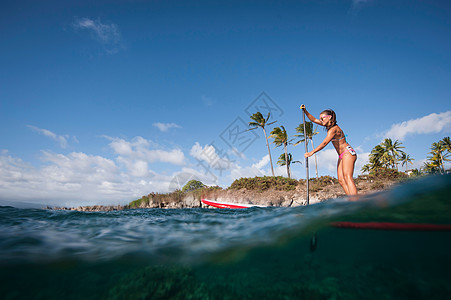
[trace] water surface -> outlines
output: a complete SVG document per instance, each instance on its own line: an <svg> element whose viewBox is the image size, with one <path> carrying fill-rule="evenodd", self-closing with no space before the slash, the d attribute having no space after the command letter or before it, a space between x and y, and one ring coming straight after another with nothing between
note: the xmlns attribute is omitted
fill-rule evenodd
<svg viewBox="0 0 451 300"><path fill-rule="evenodd" d="M335 199L306 207L284 208L255 208L236 210L206 209L143 209L108 212L82 212L0 207L0 293L2 299L441 299L448 298L451 291L451 231L410 231L347 229L334 227L330 224L338 221L434 224L451 224L451 177L447 175L427 178L407 183L390 191L364 197L358 202L349 202L344 199Z"/></svg>

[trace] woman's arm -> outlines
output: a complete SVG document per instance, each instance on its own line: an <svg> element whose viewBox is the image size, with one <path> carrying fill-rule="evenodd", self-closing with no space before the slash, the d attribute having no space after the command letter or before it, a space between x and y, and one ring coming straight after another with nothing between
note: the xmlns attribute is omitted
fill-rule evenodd
<svg viewBox="0 0 451 300"><path fill-rule="evenodd" d="M316 124L323 126L325 126L320 122L321 121L317 119L307 111L305 106L303 103L300 108L304 110L305 113L310 120Z"/></svg>
<svg viewBox="0 0 451 300"><path fill-rule="evenodd" d="M330 129L332 130L329 130L326 137L313 151L305 153L304 155L305 157L309 157L323 149L333 138L335 134L335 130L334 129Z"/></svg>

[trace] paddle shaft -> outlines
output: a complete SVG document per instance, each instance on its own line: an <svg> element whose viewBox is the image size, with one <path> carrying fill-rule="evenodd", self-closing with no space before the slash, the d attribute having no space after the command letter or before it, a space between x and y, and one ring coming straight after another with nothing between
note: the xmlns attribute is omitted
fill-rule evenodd
<svg viewBox="0 0 451 300"><path fill-rule="evenodd" d="M309 205L309 172L308 157L305 157L306 173L306 204ZM305 149L305 153L309 152L308 151L307 135L306 130L305 116L305 112L303 108L302 110L304 135Z"/></svg>

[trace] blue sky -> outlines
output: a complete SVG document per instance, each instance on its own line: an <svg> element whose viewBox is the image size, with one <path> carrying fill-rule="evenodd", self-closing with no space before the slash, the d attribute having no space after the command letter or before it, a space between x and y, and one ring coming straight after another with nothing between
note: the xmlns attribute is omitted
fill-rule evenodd
<svg viewBox="0 0 451 300"><path fill-rule="evenodd" d="M244 132L252 114L259 110L263 113L271 112L276 126L284 125L291 137L301 121L300 104L304 103L312 114L317 115L326 108L335 109L339 123L358 154L357 175L373 147L387 137L400 140L414 161L413 167L422 167L432 144L451 133L451 5L448 1L384 1L378 0L330 1L21 1L0 3L0 201L4 203L30 203L66 206L127 203L151 192L166 192L179 187L192 178L226 187L238 177L271 175L263 132L259 130ZM330 145L318 154L319 175L335 175L337 155ZM303 161L303 146L289 146L294 159ZM295 178L305 178L304 164L295 164L292 171ZM272 146L272 157L275 162L283 150ZM314 141L318 145L326 135L321 129ZM285 175L285 169L279 167L276 174Z"/></svg>

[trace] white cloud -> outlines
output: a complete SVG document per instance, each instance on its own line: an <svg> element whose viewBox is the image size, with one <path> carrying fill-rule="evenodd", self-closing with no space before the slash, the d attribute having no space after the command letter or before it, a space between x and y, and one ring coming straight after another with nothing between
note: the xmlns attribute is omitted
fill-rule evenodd
<svg viewBox="0 0 451 300"><path fill-rule="evenodd" d="M3 151L0 157L0 200L25 201L34 201L43 204L66 205L74 200L83 202L108 200L110 202L124 200L131 195L126 192L126 186L119 187L122 183L119 170L113 161L97 156L88 155L74 152L67 155L44 152L42 158L46 165L37 168L24 163L21 159L14 157ZM110 182L110 187L107 191L103 186Z"/></svg>
<svg viewBox="0 0 451 300"><path fill-rule="evenodd" d="M244 167L234 163L233 168L231 168L229 177L232 181L240 178L245 177L267 176L271 175L271 172L269 164L269 155L266 155L261 158L261 160L256 163L251 165L252 166Z"/></svg>
<svg viewBox="0 0 451 300"><path fill-rule="evenodd" d="M136 161L131 171L125 172L120 168L121 163L104 157L75 152L66 155L44 151L42 155L43 166L35 167L11 155L4 149L0 154L0 202L19 203L23 202L34 203L39 205L70 206L105 204L125 204L151 192L166 192L170 181L175 175L165 175L147 171L146 162ZM146 173L147 177L136 177L142 175Z"/></svg>
<svg viewBox="0 0 451 300"><path fill-rule="evenodd" d="M318 168L323 170L327 170L327 173L332 176L337 177L336 173L337 169L338 155L335 149L326 149L328 150L323 150L317 153ZM357 153L357 159L354 170L354 175L357 175L361 173L360 171L364 164L368 164L369 152L363 152L361 148L357 147L353 149L355 149ZM313 174L315 166L313 156L309 160L309 164L310 174Z"/></svg>
<svg viewBox="0 0 451 300"><path fill-rule="evenodd" d="M167 174L166 168L161 175L149 169L153 162L164 162L181 166L185 164L185 155L180 149L163 150L155 149L158 145L141 137L136 137L130 141L118 138L109 138L109 144L115 155L113 159L77 152L65 154L42 151L42 166L33 166L9 154L7 150L0 151L0 203L7 201L18 203L23 202L36 203L41 205L70 206L102 204L124 204L152 192L167 192L169 184L176 174Z"/></svg>
<svg viewBox="0 0 451 300"><path fill-rule="evenodd" d="M270 160L269 154L267 155L266 155L258 162L257 163L252 165L252 167L254 167L258 169L262 169L264 167L269 164Z"/></svg>
<svg viewBox="0 0 451 300"><path fill-rule="evenodd" d="M236 164L228 158L228 154L220 156L216 151L216 148L212 145L207 145L203 147L197 142L193 146L190 151L190 155L196 159L201 162L206 162L209 168L220 171L221 174L222 171L229 170L234 168Z"/></svg>
<svg viewBox="0 0 451 300"><path fill-rule="evenodd" d="M86 17L76 19L72 26L75 30L84 30L88 31L93 39L105 46L106 53L110 54L114 54L118 52L122 49L124 49L122 42L121 34L116 24L105 24L98 20L94 20Z"/></svg>
<svg viewBox="0 0 451 300"><path fill-rule="evenodd" d="M394 124L387 132L383 134L384 137L391 138L395 140L403 140L407 135L422 134L426 134L444 132L449 132L451 129L451 110L446 112L438 113L433 113L423 117L402 122L403 123Z"/></svg>
<svg viewBox="0 0 451 300"><path fill-rule="evenodd" d="M236 147L233 147L228 150L228 154L231 155L235 156L241 159L246 159L246 155L242 152L237 149Z"/></svg>
<svg viewBox="0 0 451 300"><path fill-rule="evenodd" d="M211 173L205 172L201 172L200 170L191 168L182 168L182 170L174 173L168 185L168 191L173 191L177 189L181 190L188 181L193 180L198 180L208 186L218 185L218 177Z"/></svg>
<svg viewBox="0 0 451 300"><path fill-rule="evenodd" d="M317 157L318 166L331 172L335 172L336 173L337 165L338 157L337 153L335 149L326 149L316 153ZM314 164L314 157L312 156L309 160L309 168L311 172L315 167Z"/></svg>
<svg viewBox="0 0 451 300"><path fill-rule="evenodd" d="M354 174L355 176L361 174L361 170L364 165L369 163L369 158L370 152L358 152L357 155L358 157L355 166ZM358 151L357 148L356 151Z"/></svg>
<svg viewBox="0 0 451 300"><path fill-rule="evenodd" d="M77 186L84 182L97 182L103 180L114 180L114 174L119 173L119 170L113 161L99 156L88 155L80 152L73 152L67 155L59 154L46 151L43 151L43 155L42 160L47 163L51 163L40 168L40 173L45 178L57 183L62 183L66 186Z"/></svg>
<svg viewBox="0 0 451 300"><path fill-rule="evenodd" d="M73 24L74 28L79 29L84 29L90 31L93 37L98 41L104 43L117 43L120 41L121 37L120 33L116 24L104 24L99 21L101 20L94 20L87 18L81 18L76 20Z"/></svg>
<svg viewBox="0 0 451 300"><path fill-rule="evenodd" d="M46 129L42 129L31 125L27 125L27 127L28 127L34 131L35 131L54 140L59 143L60 147L62 148L66 148L68 143L69 135L58 135ZM75 141L77 141L75 137Z"/></svg>
<svg viewBox="0 0 451 300"><path fill-rule="evenodd" d="M180 128L182 127L174 123L163 123L158 122L151 124L156 127L161 131L163 132L167 132L169 129L174 128Z"/></svg>
<svg viewBox="0 0 451 300"><path fill-rule="evenodd" d="M267 175L270 175L270 172L266 172L253 166L248 167L234 166L236 167L232 169L230 173L230 178L232 181L243 177L250 177L250 178L258 176L259 177Z"/></svg>
<svg viewBox="0 0 451 300"><path fill-rule="evenodd" d="M119 155L121 162L128 161L141 161L150 163L157 162L165 162L170 163L176 165L185 165L185 157L183 152L179 149L173 149L169 151L158 149L149 149L156 145L150 141L138 136L134 138L130 142L123 139L117 138L109 138L112 142L108 145Z"/></svg>
<svg viewBox="0 0 451 300"><path fill-rule="evenodd" d="M117 138L114 138L110 144L109 145L115 152L116 154L128 156L133 155L134 151L132 149L132 145L128 142L125 141L125 140Z"/></svg>
<svg viewBox="0 0 451 300"><path fill-rule="evenodd" d="M28 171L32 171L32 166L24 162L19 158L15 158L9 155L7 150L2 150L0 154L0 177L3 179L0 187L4 186L8 186L18 180L27 182L30 177L30 172L23 173L22 170Z"/></svg>
<svg viewBox="0 0 451 300"><path fill-rule="evenodd" d="M129 171L131 176L138 177L144 177L149 176L150 172L149 174L148 164L146 161L140 160L133 160L129 159L119 156L116 160L117 160L117 162L125 166L128 171Z"/></svg>

